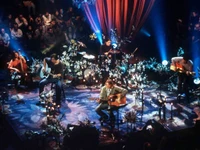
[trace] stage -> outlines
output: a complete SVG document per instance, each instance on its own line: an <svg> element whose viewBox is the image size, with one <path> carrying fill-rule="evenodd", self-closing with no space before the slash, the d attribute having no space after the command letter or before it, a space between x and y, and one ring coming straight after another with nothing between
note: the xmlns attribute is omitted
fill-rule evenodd
<svg viewBox="0 0 200 150"><path fill-rule="evenodd" d="M194 112L192 111L197 103L195 99L191 99L190 104L188 104L182 99L178 100L174 91L169 91L165 89L161 89L158 83L152 82L148 85L143 85L143 88L130 90L126 96L127 100L127 105L119 110L120 118L119 130L116 125L114 130L119 134L116 137L110 136L110 128L108 124L101 125L96 114L95 109L98 104L95 100L99 95L100 89L100 85L87 86L85 85L71 86L65 83L64 88L65 99L63 95L61 108L58 108L58 112L54 117L56 124L59 128L55 130L55 135L48 135L48 132L52 132L53 129L49 131L48 121L46 113L46 108L41 106L35 105L39 102L38 90L39 92L37 85L31 88L23 87L18 90L12 87L7 88L9 94L7 100L2 100L2 111L5 119L15 132L21 141L27 141L27 139L33 138L35 134L40 135L47 134L44 136L54 136L59 139L59 143L62 145L63 138L67 132L69 126L88 126L96 128L99 134L99 145L107 145L121 142L126 140L126 136L131 133L144 130L147 121L152 120L159 124L168 132L174 132L194 127L193 120ZM125 116L132 113L133 120L135 116L135 121L129 122ZM49 91L51 86L47 86L44 91ZM164 103L158 101L162 99ZM163 110L163 103L165 107Z"/></svg>

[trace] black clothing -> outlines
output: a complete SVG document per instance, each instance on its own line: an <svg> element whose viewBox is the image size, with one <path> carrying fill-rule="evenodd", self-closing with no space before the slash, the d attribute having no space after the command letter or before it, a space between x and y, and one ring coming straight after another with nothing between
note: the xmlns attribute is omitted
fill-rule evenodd
<svg viewBox="0 0 200 150"><path fill-rule="evenodd" d="M64 67L62 63L60 61L59 64L54 65L51 61L51 58L45 58L45 60L48 65L51 69L51 73L54 74L59 74L63 75L63 67Z"/></svg>
<svg viewBox="0 0 200 150"><path fill-rule="evenodd" d="M62 75L61 78L54 78L51 76L47 77L49 78L45 78L40 81L39 86L39 93L41 94L43 92L44 88L44 86L50 83L51 83L55 84L56 92L56 103L57 105L61 105L61 97L62 81ZM60 61L59 63L55 65L51 62L51 58L45 58L46 62L51 69L51 73L54 74L59 74L63 75L63 65Z"/></svg>
<svg viewBox="0 0 200 150"><path fill-rule="evenodd" d="M105 52L107 52L112 49L112 48L111 44L110 46L108 46L104 44L104 46L103 44L100 48L100 55L104 55Z"/></svg>
<svg viewBox="0 0 200 150"><path fill-rule="evenodd" d="M190 82L191 84L190 80L191 82L191 76L187 75L183 73L179 73L178 76L178 94L180 94L185 93L186 99L186 100L189 104L189 96L190 98L189 92Z"/></svg>

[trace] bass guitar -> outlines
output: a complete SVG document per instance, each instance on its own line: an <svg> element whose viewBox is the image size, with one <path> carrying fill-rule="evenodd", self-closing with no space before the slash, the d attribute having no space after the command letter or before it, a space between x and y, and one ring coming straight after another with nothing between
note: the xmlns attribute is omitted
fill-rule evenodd
<svg viewBox="0 0 200 150"><path fill-rule="evenodd" d="M107 101L110 106L114 106L119 107L125 104L126 104L126 96L122 97L121 98L121 93L117 94L111 95L108 96L108 100L101 100L98 98L89 98L89 100L95 100L100 102L104 102Z"/></svg>

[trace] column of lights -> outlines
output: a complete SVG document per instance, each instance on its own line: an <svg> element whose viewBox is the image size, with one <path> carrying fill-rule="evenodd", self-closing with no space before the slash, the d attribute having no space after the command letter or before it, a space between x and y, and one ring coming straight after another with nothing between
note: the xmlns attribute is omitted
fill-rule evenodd
<svg viewBox="0 0 200 150"><path fill-rule="evenodd" d="M45 102L46 114L47 120L47 124L49 124L51 119L51 118L55 118L57 112L59 112L60 106L61 105L55 105L57 104L52 102L46 101Z"/></svg>
<svg viewBox="0 0 200 150"><path fill-rule="evenodd" d="M163 107L162 105L163 109L163 119L166 120L166 97L165 95L163 102Z"/></svg>
<svg viewBox="0 0 200 150"><path fill-rule="evenodd" d="M144 92L144 89L142 89L141 92L142 105L142 113L141 122L143 117L144 111L144 94L143 96Z"/></svg>
<svg viewBox="0 0 200 150"><path fill-rule="evenodd" d="M173 103L169 104L171 105L171 116L170 120L173 120Z"/></svg>
<svg viewBox="0 0 200 150"><path fill-rule="evenodd" d="M97 83L99 82L96 78L94 73L90 72L88 74L84 75L83 83L84 82L86 82L86 78L90 78L91 77L94 82Z"/></svg>

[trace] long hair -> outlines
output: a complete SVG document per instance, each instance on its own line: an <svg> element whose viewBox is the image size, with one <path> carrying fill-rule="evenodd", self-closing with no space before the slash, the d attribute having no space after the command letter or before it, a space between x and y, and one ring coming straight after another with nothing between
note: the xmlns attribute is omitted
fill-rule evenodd
<svg viewBox="0 0 200 150"><path fill-rule="evenodd" d="M20 55L18 51L13 51L12 54L12 58L14 61L15 57L15 53L19 54L18 55L18 59L20 56Z"/></svg>

